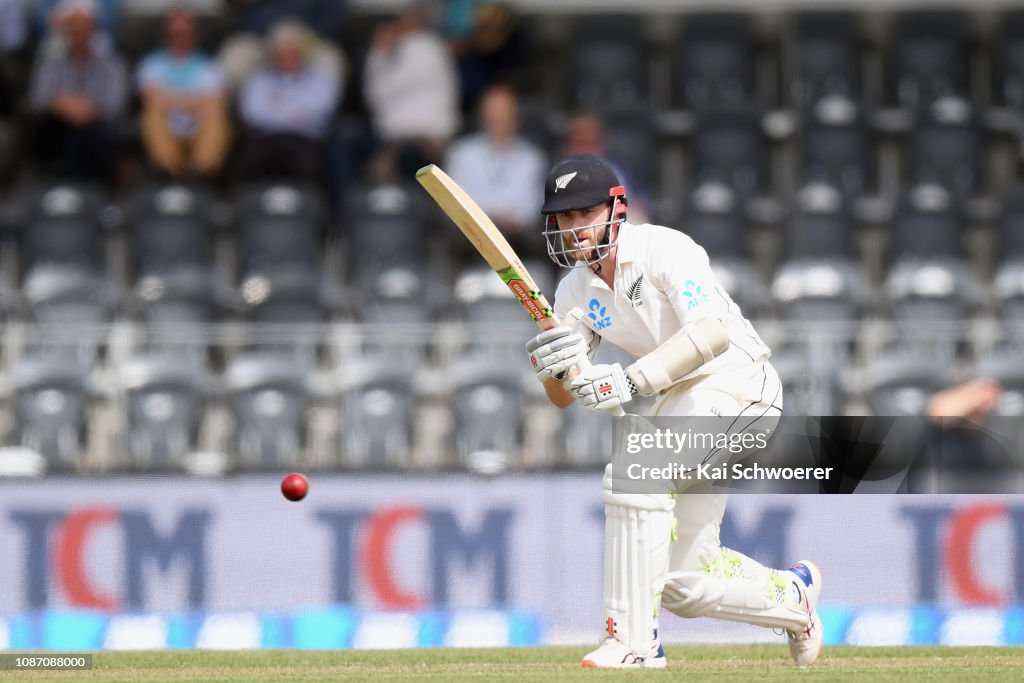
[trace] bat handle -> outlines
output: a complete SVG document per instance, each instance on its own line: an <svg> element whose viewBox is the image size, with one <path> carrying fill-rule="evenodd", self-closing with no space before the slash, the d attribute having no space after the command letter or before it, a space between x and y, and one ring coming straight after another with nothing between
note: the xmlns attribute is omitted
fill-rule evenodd
<svg viewBox="0 0 1024 683"><path fill-rule="evenodd" d="M590 368L592 365L588 357L577 363L577 369L582 372ZM612 410L606 411L606 412L614 417L624 417L626 414L621 405Z"/></svg>

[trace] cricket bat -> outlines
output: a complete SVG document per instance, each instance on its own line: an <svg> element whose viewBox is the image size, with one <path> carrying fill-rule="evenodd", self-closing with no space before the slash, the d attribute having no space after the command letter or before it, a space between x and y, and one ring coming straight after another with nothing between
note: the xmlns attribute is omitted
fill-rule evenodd
<svg viewBox="0 0 1024 683"><path fill-rule="evenodd" d="M439 167L433 164L422 168L416 174L417 181L422 185L440 207L459 228L516 297L541 330L547 330L560 324L550 305L505 238L487 215L466 192Z"/></svg>
<svg viewBox="0 0 1024 683"><path fill-rule="evenodd" d="M493 222L468 194L438 166L431 164L417 171L416 178L440 207L459 228L490 266L498 274L541 330L548 330L560 324L550 305L512 248ZM578 365L578 370L584 370L590 365L588 360ZM626 413L619 407L612 415L621 416Z"/></svg>

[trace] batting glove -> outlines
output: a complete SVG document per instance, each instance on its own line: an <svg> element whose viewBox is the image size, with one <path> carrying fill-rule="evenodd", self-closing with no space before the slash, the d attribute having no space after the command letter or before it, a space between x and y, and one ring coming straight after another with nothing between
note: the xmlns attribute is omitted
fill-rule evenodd
<svg viewBox="0 0 1024 683"><path fill-rule="evenodd" d="M580 401L585 409L595 412L605 412L614 411L630 401L636 392L636 388L626 375L620 363L599 364L582 371L569 382L569 389L576 399Z"/></svg>
<svg viewBox="0 0 1024 683"><path fill-rule="evenodd" d="M542 332L528 342L526 348L530 361L539 381L543 383L552 378L563 379L569 370L580 363L589 359L587 343L577 330L577 326L582 314L581 309L573 309L567 317L568 323Z"/></svg>

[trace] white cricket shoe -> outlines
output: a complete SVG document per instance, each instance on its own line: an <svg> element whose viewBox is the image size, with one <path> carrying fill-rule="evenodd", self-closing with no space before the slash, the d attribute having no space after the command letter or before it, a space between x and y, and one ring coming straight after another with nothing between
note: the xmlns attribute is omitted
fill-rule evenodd
<svg viewBox="0 0 1024 683"><path fill-rule="evenodd" d="M667 661L660 641L657 637L655 632L655 638L652 642L648 656L641 656L633 652L615 637L607 637L600 647L585 656L582 662L582 668L629 668L633 669L646 668L665 668Z"/></svg>
<svg viewBox="0 0 1024 683"><path fill-rule="evenodd" d="M822 574L814 563L807 561L800 561L788 569L797 577L793 583L797 588L801 604L807 610L809 619L806 629L799 632L788 631L788 643L792 658L798 667L806 667L815 663L821 652L823 641L823 628L816 609L822 586Z"/></svg>

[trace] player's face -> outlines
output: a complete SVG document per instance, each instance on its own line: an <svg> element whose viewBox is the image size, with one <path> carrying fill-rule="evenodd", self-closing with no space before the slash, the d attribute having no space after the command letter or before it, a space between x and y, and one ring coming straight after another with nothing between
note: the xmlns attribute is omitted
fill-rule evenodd
<svg viewBox="0 0 1024 683"><path fill-rule="evenodd" d="M568 230L563 235L563 240L572 257L577 260L587 260L591 255L595 247L603 240L610 214L610 208L606 202L586 208L557 212L555 216L559 230Z"/></svg>

